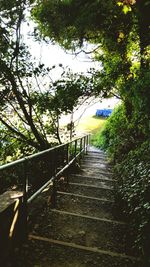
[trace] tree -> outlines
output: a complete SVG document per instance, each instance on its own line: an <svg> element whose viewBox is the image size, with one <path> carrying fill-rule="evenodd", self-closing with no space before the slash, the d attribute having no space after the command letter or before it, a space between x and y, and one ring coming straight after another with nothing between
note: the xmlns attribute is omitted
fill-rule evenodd
<svg viewBox="0 0 150 267"><path fill-rule="evenodd" d="M0 6L0 13L1 17L0 22L0 49L0 107L1 137L3 138L2 149L9 143L11 138L12 143L18 144L22 156L28 147L29 152L36 150L42 150L51 147L53 143L61 143L59 124L59 120L61 113L65 112L66 113L72 112L73 108L78 102L78 98L88 90L83 88L88 82L87 78L84 78L83 75L75 75L70 72L65 72L62 66L62 74L61 78L54 82L51 80L51 70L55 68L45 68L43 64L37 65L33 60L25 44L24 44L21 32L21 25L25 17L26 10L31 1L21 0L17 1L1 1Z"/></svg>
<svg viewBox="0 0 150 267"><path fill-rule="evenodd" d="M32 12L33 16L37 22L40 33L43 38L48 37L57 42L64 47L73 51L83 46L85 41L95 44L96 46L92 52L101 63L103 67L99 73L96 73L95 80L96 85L95 89L96 94L103 92L103 95L106 96L112 92L120 96L125 103L126 111L129 120L131 120L139 108L140 104L144 106L149 98L149 85L147 88L147 82L144 84L143 76L147 77L149 70L149 59L150 31L149 33L150 20L149 16L150 10L150 4L149 0L144 1L140 0L127 0L93 1L87 0L83 1L79 0L57 1L50 0L46 1L39 1L37 0ZM140 94L138 90L138 84L141 84ZM143 79L143 85L139 80ZM96 79L99 81L96 83Z"/></svg>
<svg viewBox="0 0 150 267"><path fill-rule="evenodd" d="M51 78L51 69L43 67L45 65L40 65L32 70L31 73L28 71L21 82L22 87L17 89L19 100L18 99L12 90L7 90L6 84L1 93L2 100L1 105L1 120L3 127L2 126L1 136L4 136L2 149L5 148L7 143L9 148L10 138L15 145L20 151L20 155L25 154L28 148L29 152L46 149L58 143L60 144L63 139L61 138L64 134L64 130L60 126L60 119L62 114L70 114L80 101L80 97L88 93L89 96L88 78L86 78L82 75L78 75L74 74L69 71L65 72L62 66L62 75L64 76L54 82ZM24 108L27 112L26 119L23 107Z"/></svg>
<svg viewBox="0 0 150 267"><path fill-rule="evenodd" d="M0 74L1 94L0 93L1 100L1 114L0 121L12 132L19 138L20 138L26 142L30 145L38 149L42 149L48 147L48 142L43 138L43 134L37 129L33 119L33 107L29 97L28 92L25 87L30 85L24 85L24 80L31 76L32 67L30 67L29 59L29 55L26 50L25 46L22 41L21 32L20 33L21 24L24 18L24 12L28 1L19 0L21 1L8 1L8 3L1 1L1 21L0 19L1 38L0 42L1 46L0 68L1 70ZM13 108L15 112L21 121L26 125L29 129L27 130L28 134L24 134L24 132L19 130L15 124L13 128L12 119L10 122L6 112L4 115L6 105L9 105L11 113L11 108Z"/></svg>

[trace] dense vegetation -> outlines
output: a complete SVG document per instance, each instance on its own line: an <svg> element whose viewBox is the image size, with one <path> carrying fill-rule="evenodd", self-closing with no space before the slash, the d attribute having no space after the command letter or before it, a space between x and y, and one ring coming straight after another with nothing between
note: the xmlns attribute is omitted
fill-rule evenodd
<svg viewBox="0 0 150 267"><path fill-rule="evenodd" d="M122 210L126 218L130 222L132 229L131 233L133 247L143 256L144 260L149 262L149 256L150 238L149 234L150 224L150 138L148 132L143 139L137 137L138 128L144 127L140 122L137 124L129 122L126 116L124 104L122 104L114 111L111 117L107 120L103 129L97 133L93 141L95 145L107 151L110 158L114 163L114 174L117 179L117 186L118 190L117 195L117 201L119 201Z"/></svg>

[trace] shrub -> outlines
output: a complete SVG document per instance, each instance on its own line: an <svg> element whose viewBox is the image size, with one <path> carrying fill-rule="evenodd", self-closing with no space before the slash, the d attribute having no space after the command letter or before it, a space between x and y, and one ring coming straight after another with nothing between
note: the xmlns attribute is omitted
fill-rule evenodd
<svg viewBox="0 0 150 267"><path fill-rule="evenodd" d="M131 133L133 130L131 123L130 126L126 117L125 108L123 104L122 104L115 109L112 114L108 119L105 124L104 127L99 134L99 138L97 138L98 142L97 141L97 146L107 151L109 156L114 160L120 159L121 160L124 156L131 148L135 146L135 141L133 136Z"/></svg>
<svg viewBox="0 0 150 267"><path fill-rule="evenodd" d="M123 204L122 210L126 216L128 221L130 221L133 244L133 247L142 255L146 262L150 263L149 246L150 248L150 237L149 233L150 225L150 155L150 140L148 135L144 131L145 127L145 123L143 123L146 117L144 114L135 114L130 121L127 119L124 105L120 105L113 113L106 123L97 140L99 139L98 146L106 150L111 159L114 161L114 173L117 179L117 196L120 201L120 206ZM140 116L141 120L138 120Z"/></svg>
<svg viewBox="0 0 150 267"><path fill-rule="evenodd" d="M150 151L150 139L133 150L131 150L124 160L120 163L116 164L115 169L116 176L118 177L118 192L123 200L125 204L124 209L126 216L130 219L132 230L134 242L134 246L145 258L149 258L150 237L149 233L150 225L150 163L149 159Z"/></svg>

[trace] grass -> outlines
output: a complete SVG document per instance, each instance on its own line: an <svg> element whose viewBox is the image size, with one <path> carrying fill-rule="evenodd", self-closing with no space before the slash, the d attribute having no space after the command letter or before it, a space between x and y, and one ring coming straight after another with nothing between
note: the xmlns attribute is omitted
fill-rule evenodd
<svg viewBox="0 0 150 267"><path fill-rule="evenodd" d="M106 119L94 116L88 116L90 117L86 117L80 120L80 122L77 127L77 129L76 127L77 132L88 133L86 132L91 133L91 144L95 145L95 146L97 145L97 141L99 137L99 133L102 128L104 125L106 121Z"/></svg>

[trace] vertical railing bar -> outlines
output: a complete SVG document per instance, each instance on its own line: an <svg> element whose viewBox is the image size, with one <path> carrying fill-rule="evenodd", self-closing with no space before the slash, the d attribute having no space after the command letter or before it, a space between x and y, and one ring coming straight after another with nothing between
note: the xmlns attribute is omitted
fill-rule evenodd
<svg viewBox="0 0 150 267"><path fill-rule="evenodd" d="M84 135L84 155L86 152L86 138L85 140L86 137Z"/></svg>
<svg viewBox="0 0 150 267"><path fill-rule="evenodd" d="M86 146L86 144L88 144L90 136L88 137L85 136L74 140L67 144L67 164L70 160L70 156L75 156L76 158L77 150L77 146L78 142L80 142L79 147L80 145L80 153L83 149L85 153ZM28 169L28 160L31 160L37 158L37 156L40 156L45 155L45 151L44 153L41 154L41 153L35 157L29 157L22 159L24 160L19 161L16 163L15 164L18 164L22 162L24 166L24 170L23 185L23 200L26 206L27 202L28 194L28 179L29 177L27 167ZM54 202L54 206L56 206L56 202L57 186L57 179L54 179L53 190ZM59 147L56 147L56 149L51 150L54 151L54 173L56 173L56 152L58 152ZM73 141L75 145L74 148L74 155L72 152L72 147ZM12 164L10 165L9 163L8 168L11 166L14 166L14 164ZM81 153L81 158L82 156L84 153ZM48 152L50 151L49 149ZM71 150L70 148L71 146ZM55 174L54 175L55 177Z"/></svg>
<svg viewBox="0 0 150 267"><path fill-rule="evenodd" d="M56 178L54 178L53 183L52 196L52 208L56 208L57 198L57 191L56 182Z"/></svg>
<svg viewBox="0 0 150 267"><path fill-rule="evenodd" d="M55 177L57 165L56 167L56 157L57 149L53 151L54 153L53 158L54 162L53 160L54 166L54 178L53 183L52 194L51 198L52 202L51 200L52 206L52 208L56 208L56 200L57 202L56 197L57 192L56 183L56 177Z"/></svg>
<svg viewBox="0 0 150 267"><path fill-rule="evenodd" d="M69 145L69 162L72 158L72 140Z"/></svg>
<svg viewBox="0 0 150 267"><path fill-rule="evenodd" d="M80 154L82 150L82 137L80 140ZM79 161L81 164L82 155L81 153L80 156Z"/></svg>
<svg viewBox="0 0 150 267"><path fill-rule="evenodd" d="M90 141L91 135L89 133L88 138L88 145L90 145Z"/></svg>
<svg viewBox="0 0 150 267"><path fill-rule="evenodd" d="M75 140L74 155L74 159L76 157L77 147L77 140Z"/></svg>
<svg viewBox="0 0 150 267"><path fill-rule="evenodd" d="M27 168L27 161L26 159L23 163L23 192L24 198L27 198L28 190L28 183Z"/></svg>
<svg viewBox="0 0 150 267"><path fill-rule="evenodd" d="M66 145L66 151L67 149L66 154L66 164L70 163L69 162L69 144ZM66 176L67 185L69 185L69 178L68 171L67 169Z"/></svg>
<svg viewBox="0 0 150 267"><path fill-rule="evenodd" d="M70 142L68 145L68 163L70 160Z"/></svg>
<svg viewBox="0 0 150 267"><path fill-rule="evenodd" d="M69 144L67 144L66 147L66 164L70 163L69 162Z"/></svg>
<svg viewBox="0 0 150 267"><path fill-rule="evenodd" d="M24 237L26 240L28 235L27 224L27 218L28 216L27 211L27 207L28 191L28 180L27 167L27 163L28 163L26 159L23 163L23 208L22 213L23 217L24 229Z"/></svg>
<svg viewBox="0 0 150 267"><path fill-rule="evenodd" d="M86 153L87 155L88 147L89 135L87 135L86 138Z"/></svg>

